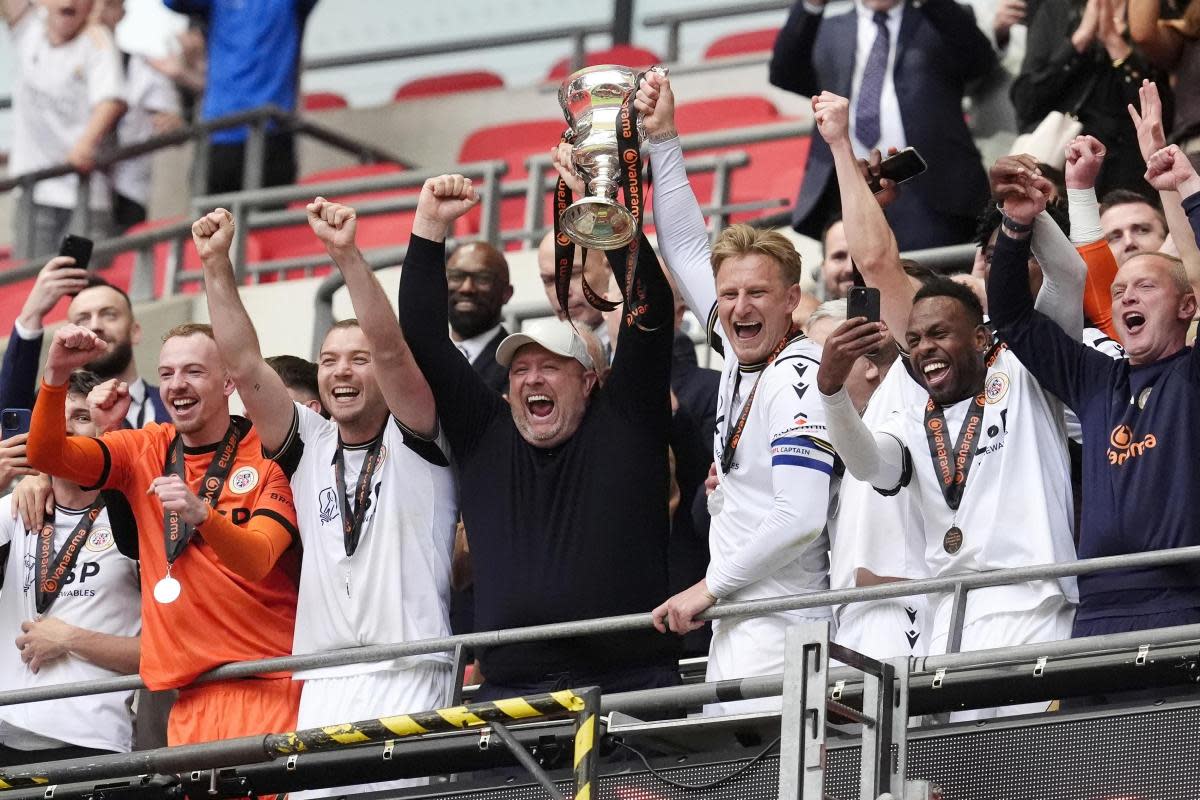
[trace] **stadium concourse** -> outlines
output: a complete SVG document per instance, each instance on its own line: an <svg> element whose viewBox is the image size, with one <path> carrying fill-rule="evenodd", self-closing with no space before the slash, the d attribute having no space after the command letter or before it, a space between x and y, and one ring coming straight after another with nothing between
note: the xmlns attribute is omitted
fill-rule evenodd
<svg viewBox="0 0 1200 800"><path fill-rule="evenodd" d="M546 0L452 0L425 10L380 0L2 0L9 75L0 82L0 331L5 334L0 395L0 798L194 797L753 798L864 800L1172 800L1200 795L1193 743L1200 706L1200 529L1189 509L1200 489L1200 359L1194 346L1200 278L1199 0L1162 8L1148 0L763 0L614 0L595 6Z"/></svg>

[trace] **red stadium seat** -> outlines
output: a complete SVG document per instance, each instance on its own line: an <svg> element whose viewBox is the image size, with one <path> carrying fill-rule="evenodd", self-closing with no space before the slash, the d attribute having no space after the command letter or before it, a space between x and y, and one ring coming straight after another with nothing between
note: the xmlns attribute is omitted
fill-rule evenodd
<svg viewBox="0 0 1200 800"><path fill-rule="evenodd" d="M780 28L769 28L732 34L720 37L712 42L705 51L703 56L704 60L730 56L772 52Z"/></svg>
<svg viewBox="0 0 1200 800"><path fill-rule="evenodd" d="M400 173L406 171L404 166L392 163L370 163L318 171L301 177L297 183L301 185L306 185ZM369 192L338 196L328 198L339 202L350 204L366 199L373 199L419 191L419 187L415 189L397 189L378 192ZM298 202L289 205L293 208L303 208L308 201Z"/></svg>
<svg viewBox="0 0 1200 800"><path fill-rule="evenodd" d="M127 252L116 256L108 268L100 271L100 275L114 285L129 292L136 265L136 252ZM171 249L170 243L164 242L154 245L154 289L156 297L164 295L166 268ZM183 262L179 273L199 273L202 269L197 251L189 236L183 247ZM150 220L133 226L126 231L127 235L149 231L182 221L183 216L164 219ZM250 236L247 242L246 254L249 264L263 260L263 254L254 237ZM182 285L181 293L190 294L199 292L202 286L199 282L190 281Z"/></svg>
<svg viewBox="0 0 1200 800"><path fill-rule="evenodd" d="M331 92L314 92L304 94L302 99L303 109L306 111L316 111L343 108L347 108L349 105L348 101L341 95Z"/></svg>
<svg viewBox="0 0 1200 800"><path fill-rule="evenodd" d="M396 101L467 91L496 88L502 88L504 84L503 78L494 72L483 70L476 70L423 77L406 82L397 89L394 95Z"/></svg>
<svg viewBox="0 0 1200 800"><path fill-rule="evenodd" d="M458 158L459 164L490 160L504 160L508 168L504 181L524 179L528 173L524 160L530 156L546 153L559 142L567 124L560 118L555 118L497 125L476 130L467 137L460 150ZM519 229L524 226L525 196L514 196L502 200L500 210L501 231ZM462 219L467 233L477 233L481 226L481 209L477 207Z"/></svg>
<svg viewBox="0 0 1200 800"><path fill-rule="evenodd" d="M652 51L631 45L616 45L610 48L586 53L584 60L585 67L606 64L618 64L636 68L646 68L662 62L661 57ZM555 62L545 78L549 81L556 81L567 77L571 71L571 58L567 57Z"/></svg>
<svg viewBox="0 0 1200 800"><path fill-rule="evenodd" d="M20 314L26 300L34 285L36 278L32 277L25 280L5 285L0 295L0 336L8 336L12 331L14 322ZM64 298L56 306L45 319L46 323L50 324L60 321L65 318L65 310L69 301ZM16 265L5 262L0 265L0 269L6 270Z"/></svg>
<svg viewBox="0 0 1200 800"><path fill-rule="evenodd" d="M685 134L720 130L776 122L781 118L778 110L772 101L764 97L749 95L726 97L682 103L676 108L676 127Z"/></svg>

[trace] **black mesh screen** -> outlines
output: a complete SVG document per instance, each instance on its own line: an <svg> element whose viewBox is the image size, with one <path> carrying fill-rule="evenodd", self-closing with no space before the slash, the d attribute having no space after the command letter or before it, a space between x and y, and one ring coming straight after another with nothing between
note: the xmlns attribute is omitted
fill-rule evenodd
<svg viewBox="0 0 1200 800"><path fill-rule="evenodd" d="M931 781L942 789L945 800L1195 800L1200 797L1200 708L1187 707L997 729L986 728L910 739L908 776ZM644 770L601 777L597 800L774 800L778 795L778 758L772 755L729 782L712 789L690 790L669 786ZM858 800L859 775L857 747L834 747L828 752L826 794L836 800ZM733 773L744 761L664 768L659 771L673 780L694 784L708 783ZM456 794L456 798L487 800L545 800L547 794L538 786L513 787ZM570 797L570 783L561 783L564 792Z"/></svg>

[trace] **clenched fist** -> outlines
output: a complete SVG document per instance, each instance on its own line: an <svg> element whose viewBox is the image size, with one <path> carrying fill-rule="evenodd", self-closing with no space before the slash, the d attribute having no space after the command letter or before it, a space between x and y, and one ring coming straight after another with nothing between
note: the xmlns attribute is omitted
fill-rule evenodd
<svg viewBox="0 0 1200 800"><path fill-rule="evenodd" d="M354 208L330 201L322 197L318 197L306 207L308 222L314 233L331 253L355 248L356 222L356 213Z"/></svg>
<svg viewBox="0 0 1200 800"><path fill-rule="evenodd" d="M214 259L228 259L235 231L234 219L231 213L223 208L218 208L199 219L192 226L193 241L202 262L208 262Z"/></svg>
<svg viewBox="0 0 1200 800"><path fill-rule="evenodd" d="M470 179L458 174L447 174L427 180L421 190L414 221L413 233L432 241L443 241L451 224L479 203L480 199Z"/></svg>
<svg viewBox="0 0 1200 800"><path fill-rule="evenodd" d="M90 414L93 422L101 433L119 429L127 416L131 401L127 383L115 378L99 384L92 389L87 398Z"/></svg>
<svg viewBox="0 0 1200 800"><path fill-rule="evenodd" d="M107 343L94 333L79 325L67 324L56 331L48 353L44 375L48 385L57 386L65 384L74 370L82 367L104 354L108 348Z"/></svg>

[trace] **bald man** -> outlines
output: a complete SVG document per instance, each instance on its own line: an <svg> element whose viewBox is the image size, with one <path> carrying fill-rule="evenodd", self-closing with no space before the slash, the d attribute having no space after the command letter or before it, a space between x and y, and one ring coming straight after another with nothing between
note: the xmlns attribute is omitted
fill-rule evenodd
<svg viewBox="0 0 1200 800"><path fill-rule="evenodd" d="M606 360L611 360L613 344L602 313L587 302L581 286L585 275L589 286L599 294L613 300L620 299L615 292L606 291L609 286L609 266L604 252L597 250L587 251L585 263L582 248L576 247L574 265L568 298L568 307L565 314L561 308L556 293L554 235L552 231L545 235L539 246L538 255L538 266L540 275L549 303L555 314L561 320L572 319L577 325L589 327L604 348Z"/></svg>
<svg viewBox="0 0 1200 800"><path fill-rule="evenodd" d="M446 268L451 339L490 388L502 393L508 388L508 370L496 362L495 354L498 344L509 334L501 323L502 310L513 294L507 262L502 252L484 242L471 242L458 247L448 258Z"/></svg>

